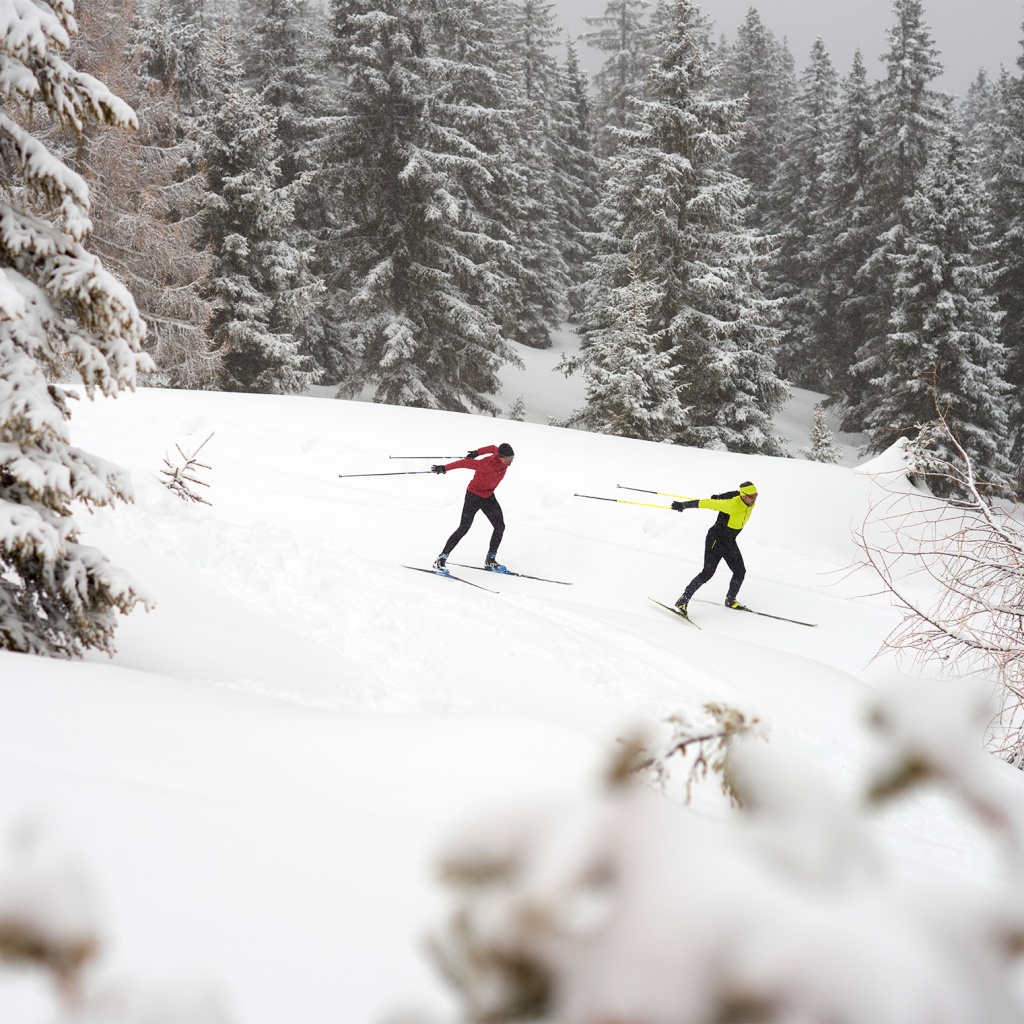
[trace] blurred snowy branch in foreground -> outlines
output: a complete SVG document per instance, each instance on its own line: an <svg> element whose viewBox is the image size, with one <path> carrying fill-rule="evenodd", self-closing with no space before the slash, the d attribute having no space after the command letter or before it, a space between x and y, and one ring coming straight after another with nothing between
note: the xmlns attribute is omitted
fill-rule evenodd
<svg viewBox="0 0 1024 1024"><path fill-rule="evenodd" d="M670 727L671 733L659 742L641 737L628 741L622 761L622 770L637 773L651 780L659 791L664 792L675 763L692 755L685 782L686 803L691 802L694 785L707 778L709 771L720 777L723 791L734 806L741 806L741 801L728 771L728 757L737 741L752 735L767 735L758 717L726 705L710 703L704 705L700 715L678 713L669 717L665 724Z"/></svg>
<svg viewBox="0 0 1024 1024"><path fill-rule="evenodd" d="M878 740L878 756L858 773L857 791L847 794L778 749L744 735L727 751L725 768L742 807L718 820L660 796L627 772L615 771L601 791L559 804L496 814L454 835L439 859L451 903L451 914L431 939L431 953L462 1001L465 1020L651 1024L686 1021L884 1021L938 1024L977 1020L1024 1021L1015 975L1024 945L1024 890L1021 855L1024 832L1018 775L983 751L980 738L989 709L977 688L931 682L901 685L875 699L869 716ZM971 890L938 874L910 880L876 839L875 809L925 781L937 782L970 810L1002 854L1006 870L983 889Z"/></svg>
<svg viewBox="0 0 1024 1024"><path fill-rule="evenodd" d="M34 1003L42 1020L62 1024L226 1024L230 1019L215 988L207 982L180 977L158 983L125 979L96 983L89 971L99 967L104 945L97 895L87 870L46 827L34 820L25 820L8 831L6 844L0 851L0 964L9 967L2 979L6 987L18 978L40 981L48 978L51 984L30 986L38 993Z"/></svg>

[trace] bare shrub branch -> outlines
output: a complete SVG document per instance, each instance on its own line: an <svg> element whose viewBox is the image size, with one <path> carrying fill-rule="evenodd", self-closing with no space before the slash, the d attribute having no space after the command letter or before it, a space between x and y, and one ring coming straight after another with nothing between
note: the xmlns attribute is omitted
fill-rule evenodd
<svg viewBox="0 0 1024 1024"><path fill-rule="evenodd" d="M664 721L673 729L669 741L658 750L638 740L631 741L628 759L630 772L647 777L659 790L664 791L672 771L669 760L677 755L681 761L693 756L687 768L686 784L686 803L690 804L694 785L706 779L710 773L720 776L723 792L734 806L741 806L742 802L732 783L728 770L728 757L736 741L759 730L760 720L728 705L709 703L702 707L706 717L701 721L682 715L672 715Z"/></svg>
<svg viewBox="0 0 1024 1024"><path fill-rule="evenodd" d="M987 484L977 479L972 461L941 413L931 430L943 431L945 444L956 457L939 461L932 456L922 467L925 482L940 478L943 485L937 491L958 495L953 500L888 490L885 497L871 506L855 536L863 556L861 564L874 570L905 615L902 621L884 641L883 647L923 663L936 663L947 672L993 674L1000 695L999 709L988 730L992 750L1019 767L1024 765L1024 527L1019 506L1005 508L992 502ZM929 442L924 436L911 447L921 449Z"/></svg>
<svg viewBox="0 0 1024 1024"><path fill-rule="evenodd" d="M213 432L189 455L177 443L175 446L183 462L179 465L174 465L166 453L164 457L165 470L160 470L165 486L183 500L210 505L211 503L195 491L194 487L209 487L208 483L198 478L195 472L198 468L210 471L211 467L198 461L197 455L213 436Z"/></svg>

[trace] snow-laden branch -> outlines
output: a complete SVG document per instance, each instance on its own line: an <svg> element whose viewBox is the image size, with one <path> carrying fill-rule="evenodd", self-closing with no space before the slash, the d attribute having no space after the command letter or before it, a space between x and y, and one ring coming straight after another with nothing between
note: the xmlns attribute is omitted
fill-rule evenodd
<svg viewBox="0 0 1024 1024"><path fill-rule="evenodd" d="M91 647L111 653L116 617L152 600L97 550L79 543L73 505L100 506L132 497L127 473L71 446L67 394L53 383L74 368L90 397L96 389L109 396L134 387L138 375L155 368L142 349L146 329L131 294L83 244L92 230L89 191L84 179L57 158L19 115L25 103L81 134L86 121L136 128L135 112L98 80L75 70L62 57L76 31L71 0L0 0L0 95L7 101L0 115L0 162L9 182L0 209L0 613L0 648L70 658Z"/></svg>
<svg viewBox="0 0 1024 1024"><path fill-rule="evenodd" d="M661 1022L666 1021L956 1021L1023 1019L1016 977L1024 944L1024 907L1020 884L1024 830L1017 778L981 749L986 697L972 686L917 682L888 688L866 707L877 750L856 773L852 792L809 769L807 761L743 735L726 754L724 766L741 808L708 815L658 795L628 772L611 771L602 790L526 808L496 808L452 836L438 859L450 909L430 944L434 960L461 1000L467 1021ZM1001 861L985 888L966 892L941 873L911 879L879 837L873 821L876 810L925 785L939 786L971 812Z"/></svg>

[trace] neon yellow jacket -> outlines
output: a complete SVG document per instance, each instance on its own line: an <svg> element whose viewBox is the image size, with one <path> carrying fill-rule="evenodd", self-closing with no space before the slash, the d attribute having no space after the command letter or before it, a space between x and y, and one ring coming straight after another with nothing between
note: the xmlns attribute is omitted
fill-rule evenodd
<svg viewBox="0 0 1024 1024"><path fill-rule="evenodd" d="M737 532L743 529L754 510L754 506L747 506L738 491L727 497L715 497L698 500L697 508L713 510L719 512L719 517L713 528L727 528Z"/></svg>

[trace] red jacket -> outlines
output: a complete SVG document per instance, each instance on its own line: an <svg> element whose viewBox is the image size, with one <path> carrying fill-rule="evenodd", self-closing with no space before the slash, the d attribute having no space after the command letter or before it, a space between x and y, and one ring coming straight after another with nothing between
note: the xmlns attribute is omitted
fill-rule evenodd
<svg viewBox="0 0 1024 1024"><path fill-rule="evenodd" d="M483 446L477 449L480 455L489 456L480 460L461 459L445 465L445 471L462 468L470 468L476 471L468 486L468 491L482 498L490 498L503 478L508 468L497 455L498 447L493 446Z"/></svg>

